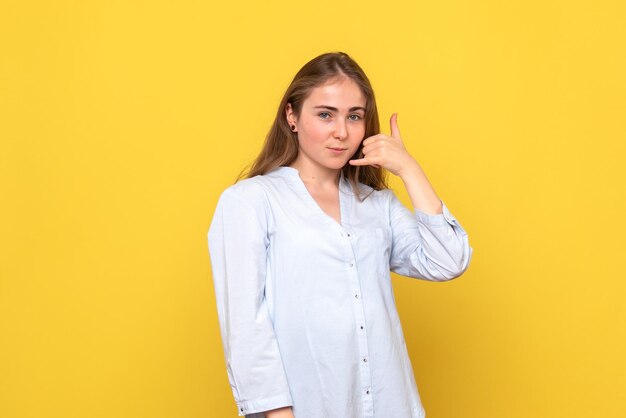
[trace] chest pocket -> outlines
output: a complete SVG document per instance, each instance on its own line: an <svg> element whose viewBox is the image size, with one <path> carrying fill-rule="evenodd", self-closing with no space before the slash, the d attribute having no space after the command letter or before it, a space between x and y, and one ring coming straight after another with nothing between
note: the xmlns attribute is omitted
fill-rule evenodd
<svg viewBox="0 0 626 418"><path fill-rule="evenodd" d="M365 263L371 271L376 273L389 272L389 266L392 243L392 237L390 229L383 226L375 226L370 228L365 229L360 233L356 249L360 256L362 263Z"/></svg>

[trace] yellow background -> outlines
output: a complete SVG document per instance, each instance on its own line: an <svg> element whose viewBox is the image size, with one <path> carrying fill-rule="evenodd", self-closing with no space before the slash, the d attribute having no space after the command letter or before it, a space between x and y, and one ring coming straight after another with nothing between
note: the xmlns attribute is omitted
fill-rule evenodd
<svg viewBox="0 0 626 418"><path fill-rule="evenodd" d="M468 232L475 256L467 273L453 282L436 284L394 276L396 297L418 385L429 418L626 417L625 211L626 145L626 1L377 1L373 2L31 1L1 1L0 6L0 416L4 418L167 418L236 417L236 408L226 378L205 236L219 194L257 153L285 87L302 64L322 52L344 49L367 71L376 91L385 133L390 113L398 111L402 137L441 197ZM406 204L410 200L395 179L392 186Z"/></svg>

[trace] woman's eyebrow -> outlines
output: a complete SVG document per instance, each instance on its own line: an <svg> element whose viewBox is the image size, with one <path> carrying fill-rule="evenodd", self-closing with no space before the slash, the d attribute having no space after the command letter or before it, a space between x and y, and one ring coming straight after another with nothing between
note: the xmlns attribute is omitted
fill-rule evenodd
<svg viewBox="0 0 626 418"><path fill-rule="evenodd" d="M329 110L333 111L337 111L339 110L335 107L324 105L317 105L319 106L314 106L314 108L320 108ZM350 113L351 112L359 110L365 111L367 110L363 107L359 106L356 106L349 108Z"/></svg>

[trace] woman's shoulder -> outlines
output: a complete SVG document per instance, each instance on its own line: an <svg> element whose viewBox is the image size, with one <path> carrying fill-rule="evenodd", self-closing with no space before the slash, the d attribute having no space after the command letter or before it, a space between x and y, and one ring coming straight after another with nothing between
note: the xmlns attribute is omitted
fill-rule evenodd
<svg viewBox="0 0 626 418"><path fill-rule="evenodd" d="M276 189L281 189L282 184L276 184L281 182L281 176L276 174L273 170L268 173L245 178L239 180L225 189L220 196L220 200L229 199L235 199L256 207L262 206L269 207L272 200L270 197Z"/></svg>
<svg viewBox="0 0 626 418"><path fill-rule="evenodd" d="M262 203L265 199L265 195L264 176L259 175L253 177L242 179L228 187L222 192L220 199L237 199L245 201L249 203Z"/></svg>
<svg viewBox="0 0 626 418"><path fill-rule="evenodd" d="M280 166L269 170L265 173L242 179L237 182L226 189L223 193L244 196L257 196L264 195L268 192L281 187L288 183L295 181L298 175L296 169L285 166Z"/></svg>

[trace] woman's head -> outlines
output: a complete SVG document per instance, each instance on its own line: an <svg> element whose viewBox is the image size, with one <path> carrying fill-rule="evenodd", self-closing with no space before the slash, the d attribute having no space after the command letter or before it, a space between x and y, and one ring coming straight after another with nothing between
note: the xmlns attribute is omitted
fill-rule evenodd
<svg viewBox="0 0 626 418"><path fill-rule="evenodd" d="M292 131L287 116L290 113L294 120L300 117L305 100L309 97L314 89L346 78L359 88L364 102L363 120L364 134L359 142L368 137L379 133L379 121L374 93L371 85L364 72L355 61L343 52L322 54L305 64L295 76L284 94L277 111L276 117L268 134L262 151L255 161L246 177L251 177L268 172L277 167L289 165L295 161L299 152L298 133ZM354 166L347 164L342 168L345 177L349 179L355 186L358 181L377 189L381 189L386 187L383 170L372 166ZM354 154L349 158L358 158L362 156L362 145L359 145Z"/></svg>

